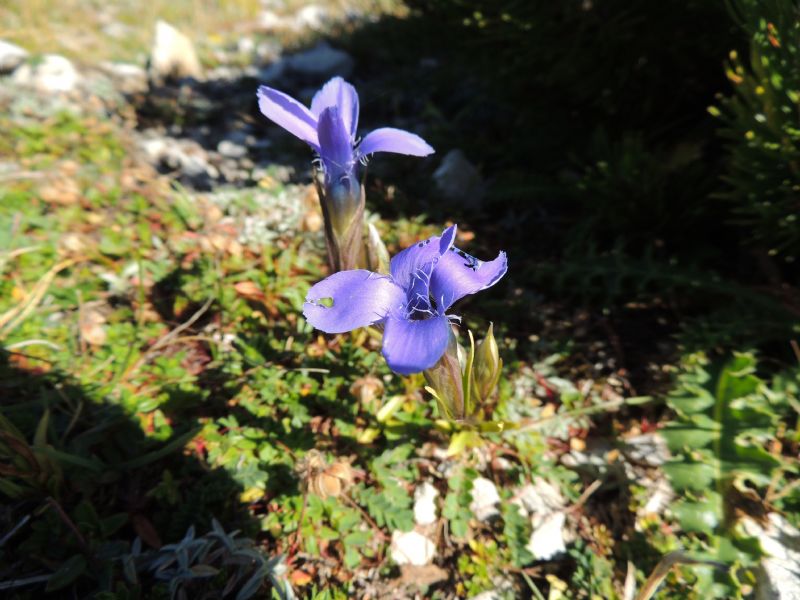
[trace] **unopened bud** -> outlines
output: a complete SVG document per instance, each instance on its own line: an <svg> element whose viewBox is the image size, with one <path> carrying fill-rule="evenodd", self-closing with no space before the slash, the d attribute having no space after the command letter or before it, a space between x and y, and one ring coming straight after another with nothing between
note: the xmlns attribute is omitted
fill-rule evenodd
<svg viewBox="0 0 800 600"><path fill-rule="evenodd" d="M367 258L367 268L375 272L387 274L390 272L390 258L389 253L378 232L374 225L370 223L367 227L366 252Z"/></svg>
<svg viewBox="0 0 800 600"><path fill-rule="evenodd" d="M491 323L484 339L478 345L475 351L473 367L473 391L477 400L482 403L487 401L493 393L497 385L502 369L502 360L500 359L498 346L493 333L493 325Z"/></svg>
<svg viewBox="0 0 800 600"><path fill-rule="evenodd" d="M339 181L326 183L325 188L325 200L333 228L339 237L344 237L359 213L363 213L363 196L361 186L350 177L345 177Z"/></svg>
<svg viewBox="0 0 800 600"><path fill-rule="evenodd" d="M467 411L469 402L465 395L462 368L459 359L459 346L454 334L451 330L447 349L437 363L431 368L423 372L429 386L428 390L437 400L441 409L449 420L456 421L461 421L468 417Z"/></svg>
<svg viewBox="0 0 800 600"><path fill-rule="evenodd" d="M335 182L324 181L324 184L317 180L317 187L323 214L330 267L334 272L359 268L364 266L364 215L365 195L363 187L350 176Z"/></svg>

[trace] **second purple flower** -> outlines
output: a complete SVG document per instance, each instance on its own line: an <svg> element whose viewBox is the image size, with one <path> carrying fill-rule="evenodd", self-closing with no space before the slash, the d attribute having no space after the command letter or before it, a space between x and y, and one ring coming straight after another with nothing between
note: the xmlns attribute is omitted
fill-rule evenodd
<svg viewBox="0 0 800 600"><path fill-rule="evenodd" d="M507 260L504 251L490 262L480 261L453 246L456 230L455 225L446 229L442 234L409 247L392 258L390 276L361 269L337 272L309 289L304 306L304 316L313 326L328 333L341 333L374 324L383 324L383 354L392 370L400 374L410 374L431 368L445 352L450 334L450 320L446 312L459 298L493 286L507 272Z"/></svg>

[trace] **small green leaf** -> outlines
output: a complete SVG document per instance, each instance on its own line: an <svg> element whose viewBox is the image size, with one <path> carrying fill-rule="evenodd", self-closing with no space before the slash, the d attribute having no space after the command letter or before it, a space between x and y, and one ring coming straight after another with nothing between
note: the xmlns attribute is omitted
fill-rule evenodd
<svg viewBox="0 0 800 600"><path fill-rule="evenodd" d="M698 532L712 535L722 519L723 508L721 497L713 492L709 492L706 498L700 501L681 500L671 507L683 530L690 532Z"/></svg>

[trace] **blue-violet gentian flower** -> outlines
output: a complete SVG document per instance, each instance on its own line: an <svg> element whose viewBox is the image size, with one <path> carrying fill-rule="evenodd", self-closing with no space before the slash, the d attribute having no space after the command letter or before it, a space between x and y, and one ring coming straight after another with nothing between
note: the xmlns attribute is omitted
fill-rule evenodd
<svg viewBox="0 0 800 600"><path fill-rule="evenodd" d="M359 144L356 137L359 113L359 100L355 88L340 77L333 77L313 97L310 109L286 94L263 85L258 88L259 108L263 115L311 146L321 159L325 176L326 188L335 189L338 185L347 188L338 194L356 195L358 186L355 167L359 161L376 152L389 152L417 156L427 156L435 150L417 135L403 130L387 127L377 129L365 135Z"/></svg>
<svg viewBox="0 0 800 600"><path fill-rule="evenodd" d="M316 284L309 290L304 307L304 316L314 327L328 333L340 333L375 324L383 325L383 354L391 369L400 374L410 374L431 368L446 350L450 333L450 317L445 313L459 298L493 286L507 271L507 255L502 251L493 261L483 262L453 246L457 228L454 224L440 235L420 242L400 252L391 259L389 276L362 269L339 271Z"/></svg>

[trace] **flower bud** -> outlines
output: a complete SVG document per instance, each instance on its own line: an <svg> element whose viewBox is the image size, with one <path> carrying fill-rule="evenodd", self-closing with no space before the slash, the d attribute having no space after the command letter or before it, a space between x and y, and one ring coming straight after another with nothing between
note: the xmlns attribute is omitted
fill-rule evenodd
<svg viewBox="0 0 800 600"><path fill-rule="evenodd" d="M375 272L387 274L390 272L390 257L387 249L374 225L371 222L367 227L366 251L367 263L367 268Z"/></svg>
<svg viewBox="0 0 800 600"><path fill-rule="evenodd" d="M337 181L326 182L324 192L325 200L333 229L340 238L344 237L359 214L363 214L363 201L364 197L361 186L351 177L345 177Z"/></svg>
<svg viewBox="0 0 800 600"><path fill-rule="evenodd" d="M352 177L344 177L337 181L316 181L325 224L325 230L330 266L334 272L359 268L364 266L364 245L363 247L365 191Z"/></svg>
<svg viewBox="0 0 800 600"><path fill-rule="evenodd" d="M499 356L499 350L493 332L493 324L490 325L485 337L476 348L473 365L473 391L477 401L483 403L489 400L497 385L502 369L502 361Z"/></svg>
<svg viewBox="0 0 800 600"><path fill-rule="evenodd" d="M437 400L442 411L447 418L452 421L461 421L469 417L467 413L469 401L465 396L463 372L459 359L459 346L454 334L451 330L447 349L437 363L431 368L423 372L429 385L428 390Z"/></svg>

